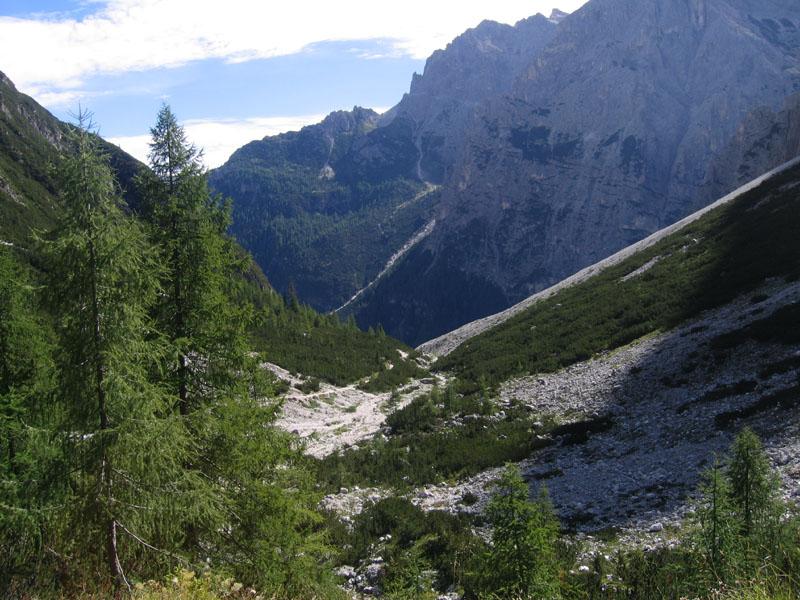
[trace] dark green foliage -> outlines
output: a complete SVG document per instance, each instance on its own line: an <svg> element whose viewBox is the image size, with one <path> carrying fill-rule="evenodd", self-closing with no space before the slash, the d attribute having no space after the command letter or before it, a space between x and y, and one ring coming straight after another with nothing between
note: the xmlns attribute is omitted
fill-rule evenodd
<svg viewBox="0 0 800 600"><path fill-rule="evenodd" d="M546 487L541 487L535 499L531 502L529 485L523 480L518 468L508 464L503 471L495 492L486 510L486 515L493 528L492 543L486 554L479 578L482 589L501 598L553 598L558 596L557 568L554 545L559 532L559 527Z"/></svg>
<svg viewBox="0 0 800 600"><path fill-rule="evenodd" d="M140 225L124 216L109 166L87 131L83 114L76 140L77 155L65 159L58 173L65 211L55 230L40 242L47 274L47 306L53 313L58 330L57 373L54 408L59 416L53 441L62 448L64 464L61 473L72 492L62 500L59 512L60 531L56 543L58 553L71 557L73 568L92 570L118 586L125 582L125 572L137 562L143 548L138 539L173 544L181 536L179 515L189 508L195 479L182 473L189 442L177 420L165 418L170 403L162 389L149 378L164 347L153 333L147 310L157 298L160 267Z"/></svg>
<svg viewBox="0 0 800 600"><path fill-rule="evenodd" d="M613 597L635 600L642 598L665 599L694 598L703 597L715 583L697 577L700 566L699 557L683 548L673 549L661 548L650 552L639 550L620 553L616 559L613 569L616 580L608 586L609 591L613 590ZM606 597L603 593L592 597Z"/></svg>
<svg viewBox="0 0 800 600"><path fill-rule="evenodd" d="M392 361L391 368L387 367L386 363L381 363L378 373L370 377L366 382L359 384L359 389L369 392L376 393L385 392L403 385L411 379L423 377L428 374L426 370L420 368L414 360L404 358L398 353L396 358Z"/></svg>
<svg viewBox="0 0 800 600"><path fill-rule="evenodd" d="M320 383L318 379L313 378L305 381L299 386L300 391L306 394L308 394L319 391L320 387Z"/></svg>
<svg viewBox="0 0 800 600"><path fill-rule="evenodd" d="M261 357L251 352L248 333L254 309L267 311L274 295L261 275L223 233L229 219L226 204L208 195L202 171L193 160L194 153L165 107L154 156L155 173L140 175L139 188L146 200L138 208L149 220L149 230L121 201L107 158L98 151L97 138L81 127L56 175L64 209L55 230L41 236L33 262L44 270L43 319L38 318L23 268L12 260L13 249L0 245L0 489L1 593L70 596L81 590L111 595L134 580L162 576L177 565L210 559L215 568L279 597L330 596L330 570L320 567L330 556L305 458L295 438L275 428L278 404L269 401L272 377L258 365ZM47 327L55 327L54 376L50 376ZM160 161L170 151L175 162ZM299 320L303 311L290 311Z"/></svg>
<svg viewBox="0 0 800 600"><path fill-rule="evenodd" d="M337 316L319 314L307 305L299 304L297 310L288 309L279 294L272 293L261 297L266 301L253 328L252 341L254 347L263 354L266 360L290 371L338 385L346 385L370 376L370 381L363 384L364 390L376 392L387 391L406 382L409 378L423 376L425 372L416 363L417 352L402 343L385 335L375 334L371 335L360 330L353 324L341 324ZM392 369L385 368L389 362L393 365ZM407 354L407 358L402 357L401 352Z"/></svg>
<svg viewBox="0 0 800 600"><path fill-rule="evenodd" d="M746 538L754 536L759 529L769 526L769 521L774 517L778 503L779 479L771 471L768 460L759 440L751 430L745 428L740 432L731 448L731 455L728 467L728 476L730 483L730 494L740 519L740 533Z"/></svg>
<svg viewBox="0 0 800 600"><path fill-rule="evenodd" d="M694 520L698 524L697 541L712 573L720 577L725 573L735 572L741 559L737 527L733 515L733 508L730 483L721 464L715 459L713 465L704 474L704 479L699 488L702 499L695 507Z"/></svg>
<svg viewBox="0 0 800 600"><path fill-rule="evenodd" d="M160 364L160 382L173 401L169 415L178 421L193 445L181 464L185 478L198 477L200 482L193 500L195 513L185 517L182 550L221 563L245 583L292 596L310 594L327 579L317 564L327 553L324 537L315 529L320 519L314 509L316 502L295 441L275 427L278 406L264 403L271 393L269 378L251 354L247 332L254 319L251 303L236 303L237 283L247 271L247 259L243 259L225 233L229 220L229 203L210 195L196 149L188 143L170 108L163 106L152 132L151 156L152 172L143 172L139 184L148 201L143 209L153 225L152 233L167 269L163 282L164 290L153 313L170 349ZM299 312L296 297L288 312Z"/></svg>
<svg viewBox="0 0 800 600"><path fill-rule="evenodd" d="M393 431L387 440L376 439L363 445L357 450L350 450L316 461L319 480L333 491L340 487L365 484L395 486L420 485L474 474L486 468L526 458L535 450L552 444L553 440L531 434L531 418L520 410L510 410L502 421L487 416L492 410L490 401L455 397L451 391L440 392L435 389L430 396L421 396L388 417L386 423ZM462 425L448 426L444 423L468 407L476 409ZM542 429L536 433L547 434L550 429Z"/></svg>
<svg viewBox="0 0 800 600"><path fill-rule="evenodd" d="M58 500L63 488L50 482L48 475L56 457L46 432L52 427L55 415L48 404L46 396L52 383L51 341L42 318L35 309L33 290L27 270L17 262L13 248L0 245L0 590L8 589L13 582L37 575L43 578L48 569L43 558L43 540L52 506Z"/></svg>
<svg viewBox="0 0 800 600"><path fill-rule="evenodd" d="M462 585L471 559L481 545L471 532L471 518L466 515L452 515L443 511L425 512L405 498L388 497L369 506L356 518L351 532L341 534L340 545L346 549L339 558L342 563L353 564L369 553L370 549L381 545L380 539L390 535L392 540L382 543L382 556L387 562L384 586L389 589L404 587L401 580L407 579L411 570L415 580L421 573L420 565L437 571L437 587L443 591L453 584ZM411 555L417 560L409 560Z"/></svg>
<svg viewBox="0 0 800 600"><path fill-rule="evenodd" d="M493 384L521 374L553 371L601 352L619 347L653 331L671 328L704 310L719 306L762 285L765 280L773 276L795 281L800 274L800 211L796 211L796 191L786 184L795 181L800 173L799 167L778 176L733 202L709 213L699 220L643 251L581 284L566 289L487 332L468 341L437 363L437 368L452 371L473 384L483 375ZM798 305L791 305L739 332L720 337L714 344L721 349L751 338L792 344L798 340ZM626 280L622 278L657 257L661 259L644 272Z"/></svg>
<svg viewBox="0 0 800 600"><path fill-rule="evenodd" d="M223 521L200 523L204 551L218 567L221 566L238 580L286 598L324 596L331 583L330 572L321 566L333 551L327 544L327 533L321 528L322 518L315 507L320 497L312 491L313 484L297 439L273 426L278 405L264 405L263 394L269 390L255 388L241 394L216 407L213 437L207 440L206 461L210 467L203 470L222 487L217 498L224 516ZM250 384L257 383L261 374L257 364L251 364Z"/></svg>
<svg viewBox="0 0 800 600"><path fill-rule="evenodd" d="M788 508L779 497L779 479L771 470L759 439L746 427L739 434L732 445L729 458L722 466L716 463L705 475L705 482L701 485L694 518L696 543L705 561L706 575L709 581L720 580L730 584L736 579L746 579L759 576L759 571L767 564L787 573L796 573L800 563L795 551L799 532L796 518L786 519Z"/></svg>
<svg viewBox="0 0 800 600"><path fill-rule="evenodd" d="M378 274L392 255L430 219L438 193L424 194L426 187L413 176L418 153L407 125L400 119L388 127L373 130L374 112L356 109L351 113L336 113L321 124L251 143L237 151L226 164L213 172L210 179L213 189L235 199L235 213L231 233L254 257L278 290L288 290L290 280L295 282L298 296L318 309L328 311L340 306Z"/></svg>
<svg viewBox="0 0 800 600"><path fill-rule="evenodd" d="M0 241L12 242L25 248L31 245L31 230L51 229L61 212L58 196L58 185L50 166L59 162L61 151L72 152L74 147L70 139L71 126L57 120L31 98L17 91L8 79L0 72L0 103L4 108L0 113L0 218ZM130 191L129 181L139 163L116 147L95 137L95 141L110 156L111 168ZM126 200L135 202L135 194L122 193Z"/></svg>

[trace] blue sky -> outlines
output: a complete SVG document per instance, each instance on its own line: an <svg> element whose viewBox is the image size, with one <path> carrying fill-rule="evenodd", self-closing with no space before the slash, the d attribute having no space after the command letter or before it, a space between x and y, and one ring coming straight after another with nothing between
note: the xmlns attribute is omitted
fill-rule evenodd
<svg viewBox="0 0 800 600"><path fill-rule="evenodd" d="M150 129L162 102L167 102L185 127L190 140L205 150L207 167L217 167L237 148L251 140L315 123L332 111L360 105L382 111L397 103L409 87L413 72L423 72L426 56L485 18L510 23L539 12L548 15L554 7L571 13L586 0L405 1L401 3L358 0L227 0L223 2L207 0L0 0L0 68L17 86L65 121L80 107L93 112L101 134L144 161Z"/></svg>

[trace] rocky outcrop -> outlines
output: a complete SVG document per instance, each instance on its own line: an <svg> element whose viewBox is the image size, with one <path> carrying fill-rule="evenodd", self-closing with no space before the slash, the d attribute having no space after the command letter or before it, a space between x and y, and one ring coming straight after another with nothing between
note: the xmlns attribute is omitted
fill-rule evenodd
<svg viewBox="0 0 800 600"><path fill-rule="evenodd" d="M381 123L386 124L398 118L407 118L413 125L415 142L419 150L418 177L438 184L442 181L446 168L453 164L460 149L462 140L472 120L474 112L480 103L490 98L507 93L518 75L553 37L563 13L556 11L549 20L539 13L512 26L489 21L485 21L454 39L444 50L437 50L427 59L423 75L414 74L409 91L397 105L383 116Z"/></svg>
<svg viewBox="0 0 800 600"><path fill-rule="evenodd" d="M715 160L711 163L695 202L696 206L706 204L714 198L726 193L756 176L800 155L800 94L795 94L787 98L781 110L777 113L766 107L759 107L750 112L726 147Z"/></svg>

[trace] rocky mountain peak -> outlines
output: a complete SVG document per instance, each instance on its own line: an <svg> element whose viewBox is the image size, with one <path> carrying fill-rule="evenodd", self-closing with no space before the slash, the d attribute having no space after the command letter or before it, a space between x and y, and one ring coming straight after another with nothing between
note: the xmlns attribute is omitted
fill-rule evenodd
<svg viewBox="0 0 800 600"><path fill-rule="evenodd" d="M723 149L749 110L762 104L776 111L787 96L800 91L800 46L790 43L800 18L800 4L787 0L756 2L752 0L592 0L554 27L552 39L519 70L510 93L490 98L474 107L454 164L446 173L435 229L414 256L418 262L407 270L431 274L431 282L420 276L403 293L414 297L417 324L426 316L426 333L395 330L382 320L387 330L408 340L421 341L434 334L438 323L465 322L495 311L500 298L509 305L543 289L679 219L688 211L704 178L709 161ZM477 294L458 318L451 304L442 309L435 298L456 297L465 289L491 291L483 308ZM444 272L454 288L447 292L442 289Z"/></svg>
<svg viewBox="0 0 800 600"><path fill-rule="evenodd" d="M6 85L12 87L10 88L16 89L12 81L1 71L0 72L0 84Z"/></svg>
<svg viewBox="0 0 800 600"><path fill-rule="evenodd" d="M556 24L561 24L559 23L570 14L555 8L551 12L550 16L548 20Z"/></svg>
<svg viewBox="0 0 800 600"><path fill-rule="evenodd" d="M418 177L438 184L442 181L446 168L454 162L466 130L478 105L489 98L507 93L518 75L552 38L557 28L557 24L540 14L523 20L512 26L490 21L484 21L456 38L443 50L437 50L428 58L423 75L414 74L409 91L399 103L382 117L380 124L385 125L398 118L403 118L413 125L414 142L420 154Z"/></svg>
<svg viewBox="0 0 800 600"><path fill-rule="evenodd" d="M318 127L327 135L333 137L346 133L372 126L378 117L378 113L371 109L354 106L351 111L335 111L326 116Z"/></svg>

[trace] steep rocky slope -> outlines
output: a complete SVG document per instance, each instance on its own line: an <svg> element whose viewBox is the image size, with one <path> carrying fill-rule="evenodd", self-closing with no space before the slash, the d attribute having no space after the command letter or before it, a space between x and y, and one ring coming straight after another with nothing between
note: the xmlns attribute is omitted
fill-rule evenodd
<svg viewBox="0 0 800 600"><path fill-rule="evenodd" d="M759 107L750 112L726 147L711 163L694 206L701 206L728 192L756 176L800 155L800 95L796 94L787 98L782 108L777 113L766 107Z"/></svg>
<svg viewBox="0 0 800 600"><path fill-rule="evenodd" d="M750 109L763 104L776 110L788 95L800 89L800 6L791 1L708 0L639 2L632 0L593 0L559 24L556 35L515 82L513 93L482 103L465 138L459 157L445 179L436 227L425 243L398 268L394 285L390 278L357 312L365 322L380 320L393 334L416 343L532 294L685 215L703 179L710 159L724 147ZM472 301L453 305L453 296L473 296Z"/></svg>
<svg viewBox="0 0 800 600"><path fill-rule="evenodd" d="M736 285L724 300L702 311L687 311L688 318L665 330L645 329L639 338L557 370L507 378L496 387L495 413L486 423L505 421L521 409L530 416L530 437L538 439L539 445L520 465L532 488L545 481L563 524L579 532L610 528L623 533L622 543L647 547L669 544L691 505L686 499L695 490L703 470L727 450L740 428L747 425L762 439L773 466L781 476L784 498L796 502L800 495L800 345L798 243L796 232L800 159L776 173L759 180L682 227L673 229L650 247L633 247L618 263L609 294L621 294L635 287L674 285L675 273L697 257L721 251L728 259L717 262L709 285L721 287L737 276L732 270L747 271L747 285ZM491 468L476 475L420 487L403 494L427 510L479 513L491 494L500 469ZM326 497L325 504L349 517L368 503L393 493L386 489L347 489ZM445 445L448 433L477 420L478 414L455 414L434 433ZM775 241L747 237L754 221L772 222ZM546 312L567 310L567 302L580 296L556 296ZM604 273L599 268L571 286L589 289L589 283ZM535 345L543 327L541 319L530 329L526 344ZM561 321L561 336L568 339L575 324L568 319ZM596 306L605 302L597 288L587 293ZM775 262L775 245L786 254L786 262ZM478 499L467 507L461 499L471 493ZM764 253L771 257L766 269L757 260ZM473 346L485 344L487 336L471 338ZM560 424L557 435L546 423ZM642 319L641 315L627 314L628 320ZM672 261L666 272L658 269Z"/></svg>
<svg viewBox="0 0 800 600"><path fill-rule="evenodd" d="M549 19L539 13L512 26L489 21L485 21L454 39L444 50L437 50L427 59L423 75L414 74L409 91L395 107L382 116L380 123L384 125L396 119L406 119L413 123L413 134L419 152L418 175L420 179L441 183L447 168L455 162L464 136L480 103L495 96L507 93L520 73L553 37L563 14L555 11Z"/></svg>
<svg viewBox="0 0 800 600"><path fill-rule="evenodd" d="M792 171L800 165L800 156L779 166L745 183L738 188L677 222L664 228L642 240L623 249L607 258L587 267L554 285L529 297L505 310L466 324L456 329L422 344L418 347L419 351L436 356L446 356L468 340L488 331L538 303L557 294L564 289L580 284L655 244L719 207L737 199L784 171ZM642 269L642 273L654 264L649 262Z"/></svg>

